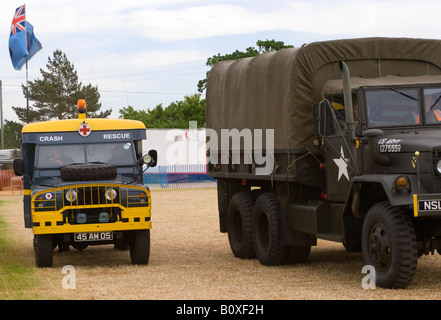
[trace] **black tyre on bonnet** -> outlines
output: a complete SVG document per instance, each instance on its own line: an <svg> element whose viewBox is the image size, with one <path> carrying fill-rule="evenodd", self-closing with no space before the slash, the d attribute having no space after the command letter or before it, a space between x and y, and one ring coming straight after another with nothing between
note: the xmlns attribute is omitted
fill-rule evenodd
<svg viewBox="0 0 441 320"><path fill-rule="evenodd" d="M80 164L73 164L61 167L61 171L60 176L63 181L87 181L108 180L112 180L116 178L117 174L117 169L114 165L110 164L100 163L82 163Z"/></svg>

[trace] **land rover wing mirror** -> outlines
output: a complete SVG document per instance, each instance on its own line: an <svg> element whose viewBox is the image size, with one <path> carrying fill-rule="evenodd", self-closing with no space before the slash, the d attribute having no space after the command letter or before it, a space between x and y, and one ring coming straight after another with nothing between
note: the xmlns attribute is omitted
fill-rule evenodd
<svg viewBox="0 0 441 320"><path fill-rule="evenodd" d="M23 159L19 158L21 159L15 159L13 160L13 164L14 174L17 176L22 176L24 173L24 163Z"/></svg>
<svg viewBox="0 0 441 320"><path fill-rule="evenodd" d="M150 150L149 152L142 157L142 163L146 165L148 166L146 167L155 167L157 164L157 151L155 150Z"/></svg>

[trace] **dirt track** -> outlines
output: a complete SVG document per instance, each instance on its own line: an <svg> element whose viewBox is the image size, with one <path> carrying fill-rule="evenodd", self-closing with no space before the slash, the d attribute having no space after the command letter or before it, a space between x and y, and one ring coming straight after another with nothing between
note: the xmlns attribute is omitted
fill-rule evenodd
<svg viewBox="0 0 441 320"><path fill-rule="evenodd" d="M411 286L405 290L364 290L360 284L365 275L360 272L364 264L360 253L347 253L341 244L323 241L319 241L318 246L313 248L307 264L294 266L264 267L256 260L241 260L233 257L229 247L227 235L219 232L218 224L216 191L212 189L198 190L152 190L153 205L150 264L146 266L131 266L128 251L117 251L111 246L90 247L82 252L72 249L67 252L54 252L54 267L50 269L35 268L32 247L32 231L23 227L21 196L1 196L0 200L8 201L0 213L10 226L10 235L14 240L14 251L22 256L24 263L33 268L38 285L23 293L24 297L36 296L40 299L157 299L165 300L186 299L198 300L203 299L275 299L437 299L441 298L441 257L437 254L420 258L416 276ZM76 290L62 289L62 268L66 265L74 265L76 274Z"/></svg>

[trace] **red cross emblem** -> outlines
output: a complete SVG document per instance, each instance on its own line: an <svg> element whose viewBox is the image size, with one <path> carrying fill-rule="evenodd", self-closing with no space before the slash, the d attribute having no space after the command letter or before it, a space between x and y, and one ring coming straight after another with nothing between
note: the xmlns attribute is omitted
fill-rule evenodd
<svg viewBox="0 0 441 320"><path fill-rule="evenodd" d="M82 123L79 128L78 131L81 136L86 137L91 133L91 129L89 125L86 123Z"/></svg>

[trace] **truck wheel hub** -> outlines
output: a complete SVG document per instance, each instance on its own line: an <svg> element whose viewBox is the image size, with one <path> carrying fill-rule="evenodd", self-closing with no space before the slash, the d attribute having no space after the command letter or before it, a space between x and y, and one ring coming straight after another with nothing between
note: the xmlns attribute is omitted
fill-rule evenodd
<svg viewBox="0 0 441 320"><path fill-rule="evenodd" d="M377 224L372 227L369 239L369 252L371 259L372 263L375 264L375 267L381 270L387 270L389 266L391 259L391 249L390 240L386 231L385 227L381 224Z"/></svg>

